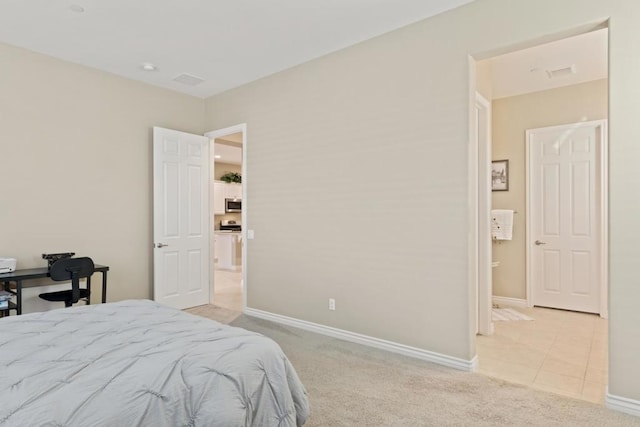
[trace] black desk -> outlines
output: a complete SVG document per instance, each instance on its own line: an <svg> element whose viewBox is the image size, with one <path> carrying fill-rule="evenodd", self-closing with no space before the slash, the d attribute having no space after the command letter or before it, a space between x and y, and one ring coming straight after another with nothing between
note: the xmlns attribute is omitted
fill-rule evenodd
<svg viewBox="0 0 640 427"><path fill-rule="evenodd" d="M49 286L57 282L47 283L22 283L25 281L50 277L49 270L46 266L42 268L24 269L8 273L0 273L0 283L4 283L4 289L13 293L16 297L16 303L9 302L9 308L4 310L16 310L18 316L22 313L22 289L28 287ZM94 272L98 272L102 273L102 303L106 303L107 277L107 272L110 267L96 264ZM86 279L87 288L90 289L91 281L91 276ZM10 289L12 281L15 283L15 291ZM90 303L90 295L87 302Z"/></svg>

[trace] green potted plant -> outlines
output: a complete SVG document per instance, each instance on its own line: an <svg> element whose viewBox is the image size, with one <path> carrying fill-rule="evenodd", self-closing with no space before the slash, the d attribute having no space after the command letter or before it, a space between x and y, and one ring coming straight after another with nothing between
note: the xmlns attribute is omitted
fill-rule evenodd
<svg viewBox="0 0 640 427"><path fill-rule="evenodd" d="M239 173L233 172L226 172L226 173L222 175L220 179L225 182L228 183L241 183L242 181L241 176Z"/></svg>

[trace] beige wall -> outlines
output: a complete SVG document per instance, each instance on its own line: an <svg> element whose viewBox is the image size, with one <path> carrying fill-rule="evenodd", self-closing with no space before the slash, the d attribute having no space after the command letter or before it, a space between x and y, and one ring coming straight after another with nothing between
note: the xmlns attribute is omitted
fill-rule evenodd
<svg viewBox="0 0 640 427"><path fill-rule="evenodd" d="M518 212L514 217L513 241L493 242L493 260L501 263L499 267L493 269L493 294L499 296L526 299L525 266L526 249L525 243L526 206L525 177L525 130L530 129L607 118L607 79L577 85L495 100L492 104L492 129L493 137L492 152L494 160L509 159L509 191L492 192L493 209L513 209Z"/></svg>
<svg viewBox="0 0 640 427"><path fill-rule="evenodd" d="M0 44L0 172L2 191L0 202L0 256L17 256L19 268L46 266L41 253L69 251L93 257L96 262L110 266L108 296L110 301L132 298L150 298L152 294L152 126L159 126L203 134L204 101L59 60L18 48ZM38 302L25 301L25 310L30 311Z"/></svg>
<svg viewBox="0 0 640 427"><path fill-rule="evenodd" d="M412 55L428 40L436 47L435 34L422 34L423 27L414 27L306 64L208 100L208 130L247 122L247 222L243 227L255 230L256 238L248 242L247 306L459 357L470 360L466 279L466 233L465 164L455 161L466 157L466 145L455 142L466 138L466 129L444 129L438 113L433 114L431 99L442 100L438 108L466 114L467 105L454 107L459 94L443 98L441 80L449 77L449 70L442 70L421 56ZM429 325L448 324L446 335L434 334ZM337 311L327 311L328 298L335 298ZM392 218L402 218L401 226L391 223ZM463 68L458 77L467 77ZM446 227L448 221L459 226ZM437 147L431 142L438 137Z"/></svg>
<svg viewBox="0 0 640 427"><path fill-rule="evenodd" d="M526 47L572 29L592 27L610 18L611 258L610 319L611 368L609 392L640 400L640 328L640 313L635 302L640 299L638 254L640 203L637 193L640 177L637 161L640 156L640 129L636 125L640 102L633 94L640 91L639 33L636 27L640 4L623 0L527 0L479 0L471 4L208 99L206 105L207 130L248 123L247 163L248 225L257 235L248 245L248 306L467 359L475 354L472 310L475 288L468 283L469 256L474 250L469 240L468 199L467 152L469 129L469 101L468 54L483 59L515 47ZM389 218L401 216L403 227L390 227ZM327 298L336 298L337 311L327 311ZM284 218L288 228L275 226ZM346 227L338 225L347 217Z"/></svg>

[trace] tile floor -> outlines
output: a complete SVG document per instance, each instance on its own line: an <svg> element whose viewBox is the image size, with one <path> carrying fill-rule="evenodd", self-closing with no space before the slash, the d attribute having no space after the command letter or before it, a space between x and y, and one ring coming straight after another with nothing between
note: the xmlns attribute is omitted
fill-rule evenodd
<svg viewBox="0 0 640 427"><path fill-rule="evenodd" d="M607 321L597 315L536 307L515 309L535 319L531 321L495 321L495 334L491 336L478 336L476 341L479 360L479 373L535 388L597 403L603 403L608 376Z"/></svg>
<svg viewBox="0 0 640 427"><path fill-rule="evenodd" d="M214 305L236 311L242 311L242 271L228 271L215 268Z"/></svg>

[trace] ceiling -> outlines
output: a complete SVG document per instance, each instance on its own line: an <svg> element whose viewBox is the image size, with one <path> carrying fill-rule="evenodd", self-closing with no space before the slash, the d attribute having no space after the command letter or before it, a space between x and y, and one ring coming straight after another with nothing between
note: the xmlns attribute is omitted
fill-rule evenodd
<svg viewBox="0 0 640 427"><path fill-rule="evenodd" d="M582 83L608 77L608 29L603 29L495 57L487 60L491 75L492 83L492 98L495 99ZM561 70L556 77L550 78L548 73L553 70Z"/></svg>
<svg viewBox="0 0 640 427"><path fill-rule="evenodd" d="M214 140L214 150L215 162L227 163L231 164L240 165L242 164L242 156L243 136L243 132L237 132Z"/></svg>
<svg viewBox="0 0 640 427"><path fill-rule="evenodd" d="M203 98L227 90L467 3L472 0L169 0L1 0L0 5L0 41L158 86ZM184 73L190 81L198 78L204 80L195 86L172 80ZM144 71L141 66L146 63L156 65L156 71Z"/></svg>
<svg viewBox="0 0 640 427"><path fill-rule="evenodd" d="M218 163L222 163L238 165L242 165L242 149L238 147L229 146L221 144L214 144L215 162Z"/></svg>

